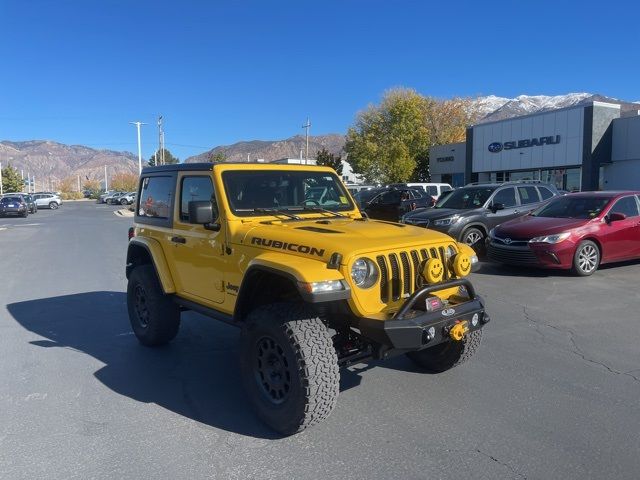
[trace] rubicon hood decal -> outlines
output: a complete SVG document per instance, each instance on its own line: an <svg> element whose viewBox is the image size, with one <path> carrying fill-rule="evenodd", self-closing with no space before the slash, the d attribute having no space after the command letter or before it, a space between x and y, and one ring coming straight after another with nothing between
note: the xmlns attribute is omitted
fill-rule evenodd
<svg viewBox="0 0 640 480"><path fill-rule="evenodd" d="M296 252L323 257L325 250L305 245L285 242L257 237L252 237L251 242L252 245L257 245Z"/></svg>

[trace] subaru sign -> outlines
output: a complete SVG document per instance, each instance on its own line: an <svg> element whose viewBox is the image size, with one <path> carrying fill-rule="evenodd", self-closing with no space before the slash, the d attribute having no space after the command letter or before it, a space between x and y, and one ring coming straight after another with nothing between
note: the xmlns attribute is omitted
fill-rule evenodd
<svg viewBox="0 0 640 480"><path fill-rule="evenodd" d="M503 150L507 150L524 148L536 146L560 144L561 135L556 135L554 136L546 136L529 139L525 139L516 141L510 141L502 143L498 142L493 142L488 146L488 150L493 153L497 153Z"/></svg>

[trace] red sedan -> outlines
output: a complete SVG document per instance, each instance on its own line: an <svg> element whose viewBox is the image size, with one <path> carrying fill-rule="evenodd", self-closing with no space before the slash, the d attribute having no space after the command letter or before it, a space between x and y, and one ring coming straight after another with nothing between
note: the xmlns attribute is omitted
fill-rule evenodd
<svg viewBox="0 0 640 480"><path fill-rule="evenodd" d="M501 224L490 232L488 242L488 258L499 263L559 269L572 269L577 275L584 276L593 274L601 264L640 258L640 192L584 192L567 195L554 199L530 214Z"/></svg>

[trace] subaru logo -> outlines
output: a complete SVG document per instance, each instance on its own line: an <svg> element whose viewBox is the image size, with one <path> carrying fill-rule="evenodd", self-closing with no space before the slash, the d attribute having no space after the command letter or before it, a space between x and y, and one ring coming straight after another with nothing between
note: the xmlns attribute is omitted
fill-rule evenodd
<svg viewBox="0 0 640 480"><path fill-rule="evenodd" d="M451 316L455 314L455 309L451 308L449 308L444 310L440 313L444 316Z"/></svg>
<svg viewBox="0 0 640 480"><path fill-rule="evenodd" d="M503 240L503 243L508 245L512 243L512 240L508 237Z"/></svg>
<svg viewBox="0 0 640 480"><path fill-rule="evenodd" d="M488 147L489 152L496 153L502 151L503 147L502 143L498 142L492 142Z"/></svg>

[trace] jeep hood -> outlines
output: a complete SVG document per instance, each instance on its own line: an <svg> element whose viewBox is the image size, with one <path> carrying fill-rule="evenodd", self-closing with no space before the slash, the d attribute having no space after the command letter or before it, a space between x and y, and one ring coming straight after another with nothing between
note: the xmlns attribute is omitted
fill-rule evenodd
<svg viewBox="0 0 640 480"><path fill-rule="evenodd" d="M307 257L312 256L328 259L335 251L347 258L354 254L361 254L437 244L452 243L451 237L435 231L403 224L373 220L356 220L348 218L315 218L311 220L242 224L236 231L232 238L233 243L269 250L278 250Z"/></svg>

